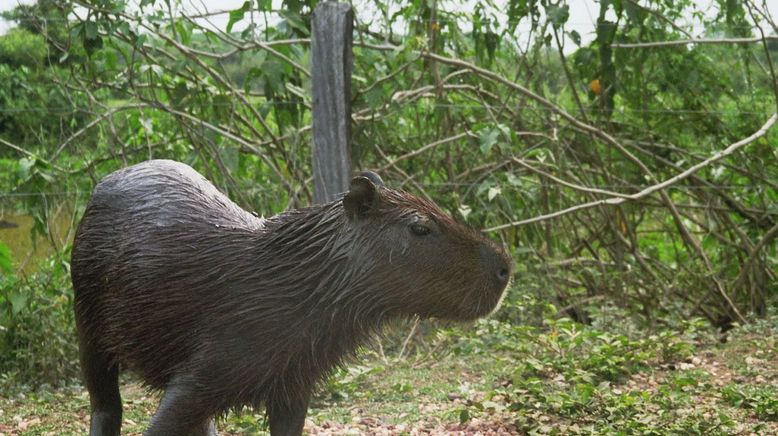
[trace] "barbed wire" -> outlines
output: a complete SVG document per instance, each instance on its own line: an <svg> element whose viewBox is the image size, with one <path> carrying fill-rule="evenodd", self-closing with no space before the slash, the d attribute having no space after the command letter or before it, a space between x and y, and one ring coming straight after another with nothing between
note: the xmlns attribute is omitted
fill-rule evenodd
<svg viewBox="0 0 778 436"><path fill-rule="evenodd" d="M85 19L76 15L72 18L62 17L18 17L6 18L0 17L0 21L15 22L74 22L85 21ZM425 18L402 18L406 22L435 23L458 23L467 22L471 24L470 17L463 16L450 18L442 17L433 19ZM673 23L680 27L706 28L706 24L697 22L693 23L685 22L683 23ZM176 19L185 17L197 20L207 18L206 16L195 14L175 14ZM592 21L567 21L565 25L589 25L596 26L596 22ZM226 15L234 11L225 10L221 11L210 12L208 16ZM523 24L524 19L503 21L506 25ZM142 15L134 18L138 19L147 19L151 18L158 19L158 17L151 15ZM482 21L501 23L485 17ZM270 11L269 13L278 13L284 11ZM263 12L254 10L254 12Z"/></svg>
<svg viewBox="0 0 778 436"><path fill-rule="evenodd" d="M76 190L74 191L27 192L0 192L0 197L12 198L17 197L56 196L77 196L91 194L92 191L84 191ZM727 184L723 185L703 184L695 185L673 185L667 189L692 190L732 190L748 188L753 188L754 184ZM417 184L422 187L438 188L443 187L471 187L480 185L480 182L471 183L459 182L424 183L422 182ZM610 189L645 189L652 185L609 184L605 185L587 186L591 188ZM239 189L260 191L267 192L279 192L278 189L265 188L261 185L238 185ZM512 186L519 189L519 186ZM534 185L535 183L527 183Z"/></svg>
<svg viewBox="0 0 778 436"><path fill-rule="evenodd" d="M611 110L596 108L584 108L585 112L594 113L646 113L669 114L688 114L745 115L762 115L769 114L771 110L761 111L704 110L678 109L654 109L618 108ZM388 101L383 105L394 106L407 106L420 105L438 108L467 109L498 109L512 106L508 104L498 105L439 103L421 103L417 99L409 102L400 102ZM85 113L95 113L95 108L81 107L32 106L23 108L0 107L0 113L63 112L69 114L80 112ZM299 106L309 102L302 101L296 102L288 101L284 102L278 101L260 102L254 104L258 106L266 105L277 106ZM232 102L228 103L209 103L208 107L234 107L245 106L239 102ZM524 106L531 110L552 111L552 109L541 106L533 107ZM154 109L150 107L136 110L143 110Z"/></svg>
<svg viewBox="0 0 778 436"><path fill-rule="evenodd" d="M0 21L13 22L19 23L26 22L55 22L59 23L64 22L72 23L84 21L82 17L78 20L58 17L42 18L30 18L24 17L5 19L0 16ZM413 18L405 19L406 22L415 23L450 23L457 24L461 22L470 22L467 16L458 19L442 18L433 19L425 18ZM701 23L692 23L688 24L682 23L674 23L680 27L695 29L705 29L711 27ZM564 25L575 26L588 26L597 27L597 23L590 21L567 21ZM176 15L176 19L186 17L196 20L206 18L187 14L185 15ZM138 19L149 18L150 17L138 17ZM506 21L506 24L511 24L514 22ZM231 12L225 10L225 14ZM493 20L487 20L492 24Z"/></svg>
<svg viewBox="0 0 778 436"><path fill-rule="evenodd" d="M61 191L59 192L0 192L0 197L22 197L45 196L75 196L87 194L91 193L91 191Z"/></svg>

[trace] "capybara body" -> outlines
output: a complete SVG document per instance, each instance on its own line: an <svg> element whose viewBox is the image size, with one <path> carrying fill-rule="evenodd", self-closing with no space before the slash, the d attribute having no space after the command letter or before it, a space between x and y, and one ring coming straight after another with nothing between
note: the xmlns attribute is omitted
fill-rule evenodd
<svg viewBox="0 0 778 436"><path fill-rule="evenodd" d="M117 171L97 184L77 232L72 252L72 278L75 291L75 310L84 380L91 397L91 435L120 434L121 404L118 385L119 365L136 373L150 388L166 391L146 433L150 435L214 434L213 417L242 406L265 407L272 435L300 435L313 387L390 318L413 316L466 320L486 315L497 306L510 278L511 262L504 250L474 230L457 223L428 201L385 187L378 176L368 172L352 180L349 192L336 201L261 219L237 206L188 165L166 160L153 160Z"/></svg>

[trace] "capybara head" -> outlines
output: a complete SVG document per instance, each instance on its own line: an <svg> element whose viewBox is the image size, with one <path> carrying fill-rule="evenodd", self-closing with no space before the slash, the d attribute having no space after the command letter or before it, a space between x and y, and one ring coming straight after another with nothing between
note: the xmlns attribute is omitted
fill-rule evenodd
<svg viewBox="0 0 778 436"><path fill-rule="evenodd" d="M354 244L351 267L369 273L369 283L364 284L373 292L385 292L381 299L394 313L457 320L470 320L486 315L498 306L511 277L512 262L505 250L471 227L456 222L433 203L412 195L385 187L379 176L370 172L365 172L352 180L348 192L343 199L344 212L350 224Z"/></svg>

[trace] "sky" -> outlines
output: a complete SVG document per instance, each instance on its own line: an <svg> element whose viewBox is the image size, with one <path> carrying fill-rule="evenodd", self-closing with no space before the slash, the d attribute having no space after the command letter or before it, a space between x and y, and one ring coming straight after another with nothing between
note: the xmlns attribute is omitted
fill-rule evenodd
<svg viewBox="0 0 778 436"><path fill-rule="evenodd" d="M581 36L584 44L594 39L594 23L598 14L599 6L597 0L570 0L568 3L570 7L570 18L565 28L567 31L576 30ZM230 10L239 8L245 0L184 0L181 7L190 12L207 10L211 12ZM8 10L20 3L28 4L34 2L31 0L0 0L0 11ZM714 0L694 0L707 12L706 15L714 15L716 12ZM209 18L214 25L224 29L228 20L227 13ZM357 15L361 22L370 21L372 12L369 7L356 10ZM766 0L767 6L772 16L778 20L778 0ZM0 19L0 34L5 33L11 24ZM475 0L464 0L465 8L468 4L474 6L479 2ZM233 29L240 30L248 23L239 23ZM281 0L273 0L273 7L280 7ZM504 4L506 0L495 0L496 4ZM571 50L575 48L568 43L566 48ZM389 4L400 4L400 1L393 1ZM369 2L354 1L356 4ZM520 24L518 34L522 34ZM137 4L137 0L131 2Z"/></svg>

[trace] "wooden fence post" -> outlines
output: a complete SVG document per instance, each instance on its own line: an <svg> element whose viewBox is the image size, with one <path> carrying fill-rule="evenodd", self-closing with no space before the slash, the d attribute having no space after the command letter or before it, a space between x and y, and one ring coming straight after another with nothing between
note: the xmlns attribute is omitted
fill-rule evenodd
<svg viewBox="0 0 778 436"><path fill-rule="evenodd" d="M349 4L325 1L317 5L313 14L312 29L312 42L313 142L312 162L314 185L314 203L321 203L333 200L337 194L347 190L351 176L351 127L350 84L352 68L352 44L353 12Z"/></svg>

